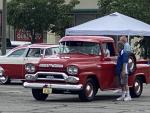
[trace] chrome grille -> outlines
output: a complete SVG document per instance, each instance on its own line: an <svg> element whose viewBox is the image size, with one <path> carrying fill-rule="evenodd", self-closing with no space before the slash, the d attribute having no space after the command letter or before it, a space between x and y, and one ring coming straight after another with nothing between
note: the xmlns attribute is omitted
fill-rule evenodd
<svg viewBox="0 0 150 113"><path fill-rule="evenodd" d="M37 80L48 80L57 81L55 80L60 81L66 81L64 80L68 77L65 73L51 72L38 72L37 74L36 72Z"/></svg>
<svg viewBox="0 0 150 113"><path fill-rule="evenodd" d="M60 68L52 68L48 67L48 68L39 67L38 71L39 69L39 71L48 72L64 72L66 70L64 68L58 69Z"/></svg>
<svg viewBox="0 0 150 113"><path fill-rule="evenodd" d="M60 74L38 74L38 78L50 78L50 77L58 79L64 79L62 75Z"/></svg>

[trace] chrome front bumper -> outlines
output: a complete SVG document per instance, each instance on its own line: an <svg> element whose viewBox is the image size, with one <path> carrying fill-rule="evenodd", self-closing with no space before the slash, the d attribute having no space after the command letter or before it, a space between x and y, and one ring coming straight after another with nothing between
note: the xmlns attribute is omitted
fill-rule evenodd
<svg viewBox="0 0 150 113"><path fill-rule="evenodd" d="M46 86L47 87L54 89L66 90L70 90L75 91L82 90L83 86L82 84L75 85L69 84L57 84L43 83L34 83L24 82L23 86L26 88L33 88L31 89L38 88L40 89Z"/></svg>

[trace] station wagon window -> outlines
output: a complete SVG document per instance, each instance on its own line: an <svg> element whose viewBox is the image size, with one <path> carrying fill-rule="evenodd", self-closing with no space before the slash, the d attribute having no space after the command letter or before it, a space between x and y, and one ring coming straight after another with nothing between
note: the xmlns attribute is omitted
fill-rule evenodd
<svg viewBox="0 0 150 113"><path fill-rule="evenodd" d="M41 56L43 53L43 49L39 48L30 48L27 54L27 57L41 57Z"/></svg>
<svg viewBox="0 0 150 113"><path fill-rule="evenodd" d="M52 55L60 53L59 52L59 48L57 47L52 47L54 48L50 48L46 49L45 54L45 56L49 56Z"/></svg>
<svg viewBox="0 0 150 113"><path fill-rule="evenodd" d="M60 53L75 53L86 54L101 55L100 49L100 45L99 44L94 42L90 42L76 41L64 41L66 42L61 42L60 45Z"/></svg>
<svg viewBox="0 0 150 113"><path fill-rule="evenodd" d="M15 51L8 55L8 57L19 57L23 55L26 49L24 48L25 49L20 49Z"/></svg>

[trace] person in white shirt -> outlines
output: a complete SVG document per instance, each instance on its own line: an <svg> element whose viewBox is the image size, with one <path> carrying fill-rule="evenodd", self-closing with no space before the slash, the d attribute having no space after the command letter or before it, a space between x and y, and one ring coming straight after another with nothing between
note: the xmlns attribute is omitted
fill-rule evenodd
<svg viewBox="0 0 150 113"><path fill-rule="evenodd" d="M102 44L104 56L107 57L111 56L110 55L110 53L109 49L108 49L106 44L104 44L106 43Z"/></svg>

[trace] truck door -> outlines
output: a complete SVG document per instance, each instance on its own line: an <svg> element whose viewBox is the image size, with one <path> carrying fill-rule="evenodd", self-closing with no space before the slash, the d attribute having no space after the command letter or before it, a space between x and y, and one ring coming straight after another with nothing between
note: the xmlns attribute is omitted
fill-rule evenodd
<svg viewBox="0 0 150 113"><path fill-rule="evenodd" d="M101 85L102 88L107 89L111 89L119 87L118 76L117 78L116 71L116 62L117 58L114 46L112 42L105 42L107 43L102 43L102 52L104 57L102 63L101 61L102 70Z"/></svg>

